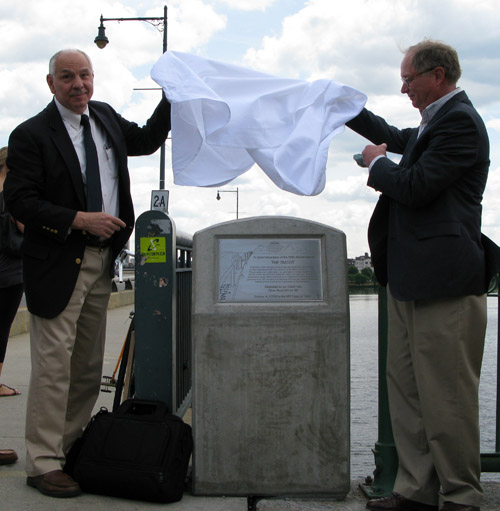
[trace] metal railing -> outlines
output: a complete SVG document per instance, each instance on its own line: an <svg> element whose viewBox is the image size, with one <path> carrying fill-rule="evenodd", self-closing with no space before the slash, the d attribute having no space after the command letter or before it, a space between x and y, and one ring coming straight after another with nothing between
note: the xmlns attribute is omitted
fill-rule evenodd
<svg viewBox="0 0 500 511"><path fill-rule="evenodd" d="M192 238L187 238L184 236L177 236L177 240L176 251L177 255L176 260L177 294L176 341L177 346L176 353L176 375L177 380L176 385L176 401L178 404L178 414L182 416L191 403L192 369L191 328L191 305L192 283L192 249L193 243Z"/></svg>
<svg viewBox="0 0 500 511"><path fill-rule="evenodd" d="M123 283L125 278L123 276L124 272L124 264L127 259L135 259L135 255L127 249L123 248L115 261L115 274L118 279L118 282Z"/></svg>

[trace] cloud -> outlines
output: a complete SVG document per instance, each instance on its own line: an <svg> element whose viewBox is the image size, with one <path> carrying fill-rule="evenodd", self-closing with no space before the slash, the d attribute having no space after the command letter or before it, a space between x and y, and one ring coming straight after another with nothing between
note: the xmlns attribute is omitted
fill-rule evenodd
<svg viewBox="0 0 500 511"><path fill-rule="evenodd" d="M276 2L276 0L219 0L220 3L223 4L232 9L246 11L260 10L263 11Z"/></svg>
<svg viewBox="0 0 500 511"><path fill-rule="evenodd" d="M365 200L369 202L375 202L378 195L371 188L367 187L367 173L354 176L349 176L343 179L329 180L324 192L324 198L330 202L354 200Z"/></svg>
<svg viewBox="0 0 500 511"><path fill-rule="evenodd" d="M492 119L487 122L486 124L487 128L491 130L500 131L500 118L495 118L497 119Z"/></svg>
<svg viewBox="0 0 500 511"><path fill-rule="evenodd" d="M218 13L213 6L206 2L201 0L173 0L168 3L169 23L169 38L172 42L172 49L179 51L190 52L194 52L208 42L215 33L225 28L227 20L225 15Z"/></svg>
<svg viewBox="0 0 500 511"><path fill-rule="evenodd" d="M471 83L487 83L497 86L492 69L498 69L498 25L500 18L496 4L492 1L456 0L413 0L402 2L391 0L353 0L342 3L325 0L310 0L304 8L284 19L281 34L265 37L259 48L249 48L244 57L245 64L263 71L301 78L331 78L351 85L371 94L395 94L400 90L399 67L402 55L400 51L426 37L443 40L456 47Z"/></svg>
<svg viewBox="0 0 500 511"><path fill-rule="evenodd" d="M306 79L329 78L355 87L368 95L367 107L400 128L418 125L420 117L405 95L400 94L400 50L426 37L443 40L456 47L460 56L463 73L460 83L483 116L490 136L492 168L484 199L484 231L500 241L500 210L496 199L500 191L500 103L495 69L499 69L500 13L494 0L351 0L345 3L320 0L168 0L168 48L244 65L279 76ZM161 0L88 0L83 4L61 0L24 0L20 2L0 2L0 146L6 145L9 133L18 123L42 110L52 97L45 81L49 57L60 48L77 47L87 52L93 60L95 71L95 99L107 101L126 118L143 124L157 105L159 91L139 90L158 86L149 77L150 69L162 52L163 34L147 23L136 21L105 21L109 45L101 51L93 43L100 17L162 17L165 2ZM241 217L275 214L310 219L339 229L346 233L349 256L353 257L368 251L366 236L367 225L378 194L366 186L366 171L353 163L352 154L361 151L368 142L348 129L332 140L327 165L327 184L324 192L317 197L300 197L279 190L260 169L254 168L223 188L239 190L239 211ZM215 200L216 190L176 186L172 181L170 146L167 140L166 188L170 190L170 212L178 228L189 233L235 217L235 203L232 194L224 194L222 201ZM159 156L159 151L152 156L130 159L132 193L137 215L150 207L151 190L159 188Z"/></svg>

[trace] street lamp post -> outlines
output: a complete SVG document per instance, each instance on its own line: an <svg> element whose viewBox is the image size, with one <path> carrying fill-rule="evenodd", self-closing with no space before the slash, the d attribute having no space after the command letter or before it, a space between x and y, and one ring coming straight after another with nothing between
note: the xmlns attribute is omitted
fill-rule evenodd
<svg viewBox="0 0 500 511"><path fill-rule="evenodd" d="M98 28L98 34L94 40L95 44L102 50L109 42L109 40L105 34L105 28L102 22L109 21L116 21L120 22L125 21L144 21L156 27L159 31L163 31L163 53L167 52L167 7L165 4L164 9L164 17L148 17L126 18L104 18L101 14L100 21L100 25ZM162 190L165 188L165 143L163 143L160 152L160 170L159 189Z"/></svg>
<svg viewBox="0 0 500 511"><path fill-rule="evenodd" d="M221 193L236 193L236 219L240 218L239 217L239 191L237 187L236 190L217 190L217 194L216 198L217 200L221 200L220 192Z"/></svg>

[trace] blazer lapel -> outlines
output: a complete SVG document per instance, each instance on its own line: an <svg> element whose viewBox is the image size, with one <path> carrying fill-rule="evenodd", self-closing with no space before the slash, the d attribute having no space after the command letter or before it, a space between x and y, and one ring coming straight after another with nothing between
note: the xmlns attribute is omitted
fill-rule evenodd
<svg viewBox="0 0 500 511"><path fill-rule="evenodd" d="M413 133L408 141L401 159L399 163L399 164L403 166L407 164L412 161L412 154L417 142L418 133L418 129L415 129Z"/></svg>
<svg viewBox="0 0 500 511"><path fill-rule="evenodd" d="M111 116L109 112L104 109L99 102L90 101L89 104L89 108L93 116L99 121L101 126L106 132L110 138L110 141L115 151L120 152L125 151L126 155L126 148L122 148L122 140L123 136L120 130L120 127L116 120Z"/></svg>
<svg viewBox="0 0 500 511"><path fill-rule="evenodd" d="M97 119L109 138L108 141L113 149L118 168L120 190L124 185L128 191L129 186L129 182L127 160L127 148L124 142L124 137L117 116L114 116L108 105L99 102L91 101L89 104L89 108L93 116Z"/></svg>
<svg viewBox="0 0 500 511"><path fill-rule="evenodd" d="M68 169L74 187L83 210L86 210L86 201L80 163L72 142L54 101L47 106L48 123L50 131L50 136L64 161Z"/></svg>
<svg viewBox="0 0 500 511"><path fill-rule="evenodd" d="M426 140L426 132L434 125L439 122L442 116L446 114L456 103L462 101L471 103L470 102L465 92L462 91L454 96L449 100L438 110L424 130L421 137L418 137L418 129L415 130L407 145L403 156L400 162L400 165L410 165L420 156L420 152L418 149L421 141Z"/></svg>
<svg viewBox="0 0 500 511"><path fill-rule="evenodd" d="M448 100L436 113L431 120L428 125L426 129L431 126L438 122L439 122L440 118L456 105L459 102L463 102L472 105L467 95L464 91L461 91Z"/></svg>
<svg viewBox="0 0 500 511"><path fill-rule="evenodd" d="M463 102L471 104L465 92L461 91L451 98L443 105L439 109L432 118L420 137L417 140L414 147L417 146L419 141L425 139L426 134L434 125L438 123L443 116L447 113L459 102Z"/></svg>

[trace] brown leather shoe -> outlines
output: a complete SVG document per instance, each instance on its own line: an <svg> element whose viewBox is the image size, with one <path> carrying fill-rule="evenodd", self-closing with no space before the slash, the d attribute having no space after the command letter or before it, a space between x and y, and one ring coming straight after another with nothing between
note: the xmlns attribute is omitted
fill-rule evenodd
<svg viewBox="0 0 500 511"><path fill-rule="evenodd" d="M443 506L442 511L480 511L480 508L475 506L469 505L461 504L450 502L445 502Z"/></svg>
<svg viewBox="0 0 500 511"><path fill-rule="evenodd" d="M6 465L15 463L18 459L18 455L17 454L14 450L10 449L4 449L0 450L0 465Z"/></svg>
<svg viewBox="0 0 500 511"><path fill-rule="evenodd" d="M438 506L434 506L421 503L408 499L393 491L389 496L381 498L372 499L367 502L366 508L372 511L438 511Z"/></svg>
<svg viewBox="0 0 500 511"><path fill-rule="evenodd" d="M67 474L60 470L56 470L37 476L32 477L28 476L26 482L28 486L38 489L42 494L53 497L64 498L75 497L81 494L80 486Z"/></svg>

